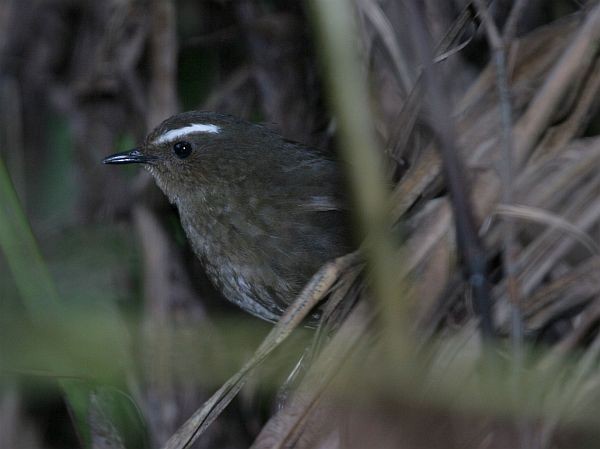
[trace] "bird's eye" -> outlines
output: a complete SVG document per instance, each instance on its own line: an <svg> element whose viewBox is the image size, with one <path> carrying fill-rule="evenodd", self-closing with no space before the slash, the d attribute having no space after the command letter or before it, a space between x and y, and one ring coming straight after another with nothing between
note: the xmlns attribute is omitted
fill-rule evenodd
<svg viewBox="0 0 600 449"><path fill-rule="evenodd" d="M173 146L173 150L177 157L181 159L183 159L187 157L191 154L192 150L192 146L189 142L183 141L182 141L175 143Z"/></svg>

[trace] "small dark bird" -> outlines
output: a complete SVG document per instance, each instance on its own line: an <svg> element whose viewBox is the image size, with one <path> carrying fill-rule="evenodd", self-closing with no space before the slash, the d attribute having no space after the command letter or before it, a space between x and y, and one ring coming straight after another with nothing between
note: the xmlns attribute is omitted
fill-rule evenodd
<svg viewBox="0 0 600 449"><path fill-rule="evenodd" d="M141 147L127 152L112 155L102 160L106 164L142 163L154 177L158 185L178 209L183 227L195 253L199 258L211 280L225 297L247 311L265 320L276 321L310 278L325 262L350 252L352 248L340 169L334 158L328 153L287 140L268 128L220 113L192 111L171 116L151 132Z"/></svg>

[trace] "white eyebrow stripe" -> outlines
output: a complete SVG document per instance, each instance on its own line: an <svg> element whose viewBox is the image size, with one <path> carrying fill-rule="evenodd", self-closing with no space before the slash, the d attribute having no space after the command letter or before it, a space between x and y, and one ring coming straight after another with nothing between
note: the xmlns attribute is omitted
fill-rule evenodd
<svg viewBox="0 0 600 449"><path fill-rule="evenodd" d="M192 124L187 126L171 130L165 133L153 141L154 144L160 144L177 140L189 134L194 133L202 132L203 133L219 133L221 128L213 124Z"/></svg>

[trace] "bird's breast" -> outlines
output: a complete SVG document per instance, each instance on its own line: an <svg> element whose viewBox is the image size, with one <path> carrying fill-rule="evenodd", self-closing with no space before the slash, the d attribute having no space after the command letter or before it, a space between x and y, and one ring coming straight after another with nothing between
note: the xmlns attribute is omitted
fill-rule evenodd
<svg viewBox="0 0 600 449"><path fill-rule="evenodd" d="M195 252L202 262L208 275L225 297L253 314L272 321L282 314L308 280L326 261L346 253L348 249L344 243L343 228L337 223L331 210L310 211L295 204L287 198L270 200L259 199L237 191L223 200L223 195L212 198L206 193L196 197L196 202L191 204L178 204L183 226Z"/></svg>
<svg viewBox="0 0 600 449"><path fill-rule="evenodd" d="M282 263L281 256L276 249L275 241L277 237L254 219L239 213L230 207L213 208L202 214L192 214L180 210L182 224L194 251L201 261L210 279L226 298L253 314L273 322L283 313L289 300L292 300L297 288L293 281L282 273L277 273L277 267Z"/></svg>

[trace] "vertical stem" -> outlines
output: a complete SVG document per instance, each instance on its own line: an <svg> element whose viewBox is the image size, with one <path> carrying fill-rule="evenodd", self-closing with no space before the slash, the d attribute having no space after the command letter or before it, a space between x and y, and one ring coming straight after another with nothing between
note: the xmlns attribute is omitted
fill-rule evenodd
<svg viewBox="0 0 600 449"><path fill-rule="evenodd" d="M518 22L521 17L525 7L527 6L528 0L515 0L506 22L503 29L503 38L506 45L512 41L516 34Z"/></svg>
<svg viewBox="0 0 600 449"><path fill-rule="evenodd" d="M502 169L502 189L501 196L503 205L513 205L513 178L514 162L513 117L507 67L507 49L515 33L519 17L527 2L523 0L518 0L513 4L502 37L482 0L476 0L477 9L482 17L489 43L492 49L496 71L496 81L498 92L502 129L503 164ZM512 378L514 399L518 401L521 395L520 380L524 362L524 328L520 290L517 274L517 248L515 236L515 219L510 216L504 216L502 220L503 228L503 242L504 250L502 255L509 298L511 305ZM519 447L527 447L530 433L527 426L521 420L517 420L516 424L519 429Z"/></svg>
<svg viewBox="0 0 600 449"><path fill-rule="evenodd" d="M176 89L177 65L176 13L173 0L150 0L151 16L150 42L151 76L150 86L148 94L149 100L149 110L147 116L147 128L150 129L169 116L175 113L177 109L177 93Z"/></svg>
<svg viewBox="0 0 600 449"><path fill-rule="evenodd" d="M357 213L356 218L361 231L366 235L366 255L372 270L373 289L378 301L386 307L402 308L399 298L400 292L397 280L398 265L389 236L388 192L385 186L383 154L376 141L366 82L357 52L356 26L353 15L353 3L346 0L311 0L310 5L322 62L325 69L325 79L328 89L331 105L337 121L341 156L348 162L348 173ZM398 319L403 320L402 309L386 309L395 310L400 314L382 313L387 330L407 328Z"/></svg>
<svg viewBox="0 0 600 449"><path fill-rule="evenodd" d="M496 73L502 128L501 140L503 151L502 180L502 203L508 205L513 204L513 161L514 157L513 138L513 123L512 110L508 80L506 51L508 43L505 38L501 36L488 10L485 6L483 0L475 0L478 11L482 17L484 26L491 49L492 48ZM512 216L504 216L502 220L503 224L503 264L507 280L508 292L511 304L511 339L513 347L515 370L519 370L522 362L523 350L523 324L516 264L515 222ZM513 33L520 13L527 2L517 1L514 5L509 15L510 19L506 29L506 33Z"/></svg>
<svg viewBox="0 0 600 449"><path fill-rule="evenodd" d="M490 288L488 279L486 253L482 243L478 236L471 204L468 184L463 163L456 145L451 106L440 82L441 73L433 63L433 55L430 38L424 16L418 2L407 2L413 19L411 29L414 43L424 69L424 74L431 125L437 135L446 183L453 208L458 250L461 256L466 278L471 287L479 319L480 328L484 340L489 340L495 335L492 317Z"/></svg>

